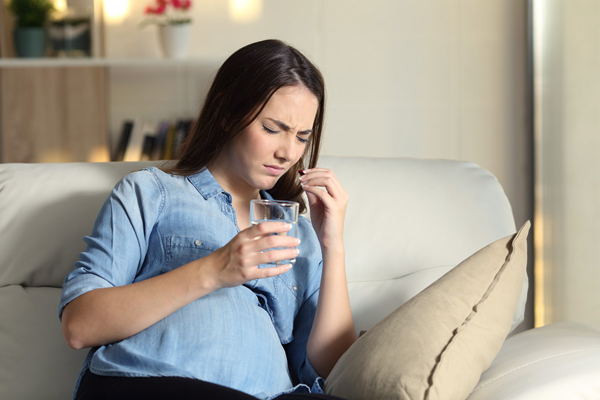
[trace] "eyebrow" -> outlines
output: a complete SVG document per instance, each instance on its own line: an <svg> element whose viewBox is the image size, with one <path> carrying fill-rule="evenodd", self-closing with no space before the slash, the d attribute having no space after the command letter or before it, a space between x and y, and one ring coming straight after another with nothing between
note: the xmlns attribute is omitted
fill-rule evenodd
<svg viewBox="0 0 600 400"><path fill-rule="evenodd" d="M276 120L272 118L266 118L269 120L273 122L279 126L282 129L286 131L291 131L291 128L286 124L278 120ZM303 135L308 135L313 132L312 129L306 129L308 130L300 131L299 130L298 134Z"/></svg>

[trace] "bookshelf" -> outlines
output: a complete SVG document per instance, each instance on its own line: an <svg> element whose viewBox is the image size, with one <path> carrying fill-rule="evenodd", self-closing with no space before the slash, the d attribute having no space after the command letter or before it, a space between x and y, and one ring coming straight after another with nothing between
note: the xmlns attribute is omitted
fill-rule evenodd
<svg viewBox="0 0 600 400"><path fill-rule="evenodd" d="M0 162L95 162L110 161L116 146L114 134L110 133L111 85L111 71L121 68L153 71L151 67L158 67L157 71L166 69L183 70L187 67L204 67L217 64L221 61L201 58L179 60L144 58L43 58L34 59L14 58L0 58ZM180 76L174 74L172 81L180 80ZM133 120L137 115L130 115Z"/></svg>
<svg viewBox="0 0 600 400"><path fill-rule="evenodd" d="M50 50L45 58L16 58L12 42L13 19L4 6L7 0L0 0L0 162L42 162L109 161L118 148L122 127L127 120L137 120L140 116L155 117L156 123L168 120L177 123L196 114L198 99L190 93L195 92L201 97L203 86L214 70L223 60L197 57L179 60L158 58L105 58L105 13L103 1L87 0L65 0L66 5L78 15L89 15L91 20L91 57L73 58L50 57Z"/></svg>

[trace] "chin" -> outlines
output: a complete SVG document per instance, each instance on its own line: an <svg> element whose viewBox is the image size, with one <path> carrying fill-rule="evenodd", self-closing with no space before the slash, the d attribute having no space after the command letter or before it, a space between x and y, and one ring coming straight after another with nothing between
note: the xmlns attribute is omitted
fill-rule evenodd
<svg viewBox="0 0 600 400"><path fill-rule="evenodd" d="M273 188L276 184L278 182L279 178L271 177L271 179L267 178L268 179L255 180L257 181L252 182L252 186L260 190L269 190Z"/></svg>
<svg viewBox="0 0 600 400"><path fill-rule="evenodd" d="M264 190L267 191L271 189L276 185L277 181L274 182L270 184L266 184L259 187L260 190Z"/></svg>

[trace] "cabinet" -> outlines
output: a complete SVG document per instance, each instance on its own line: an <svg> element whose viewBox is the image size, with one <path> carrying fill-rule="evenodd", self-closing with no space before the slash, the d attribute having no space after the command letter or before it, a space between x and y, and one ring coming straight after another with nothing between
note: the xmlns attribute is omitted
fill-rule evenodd
<svg viewBox="0 0 600 400"><path fill-rule="evenodd" d="M4 68L0 70L1 100L1 136L2 162L60 162L83 161L109 161L109 156L106 129L107 114L106 109L106 69L102 67L32 67L30 68Z"/></svg>
<svg viewBox="0 0 600 400"><path fill-rule="evenodd" d="M104 59L100 58L70 59L0 59L0 162L46 162L109 161L115 132L111 132L110 114L111 104L110 87L111 71L121 68L130 71L153 71L157 68L175 72L168 77L174 88L188 87L183 76L187 67L195 71L202 71L202 82L214 71L215 61L198 59L178 60L152 59ZM156 93L156 97L164 96L164 93ZM194 113L198 104L193 104ZM198 98L191 103L199 103ZM112 131L117 123L113 122Z"/></svg>

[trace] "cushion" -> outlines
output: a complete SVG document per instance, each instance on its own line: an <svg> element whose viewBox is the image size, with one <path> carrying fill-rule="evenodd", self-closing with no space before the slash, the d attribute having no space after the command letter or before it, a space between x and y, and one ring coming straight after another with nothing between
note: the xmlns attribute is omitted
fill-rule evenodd
<svg viewBox="0 0 600 400"><path fill-rule="evenodd" d="M71 350L62 336L61 325L57 316L57 307L61 293L60 288L24 288L20 285L0 286L0 361L0 399L23 400L29 399L60 400L72 398L74 386L88 350Z"/></svg>
<svg viewBox="0 0 600 400"><path fill-rule="evenodd" d="M150 164L151 162L123 163L66 163L44 164L0 164L0 208L2 215L0 219L0 286L12 285L61 287L65 276L72 270L80 252L86 248L83 236L90 234L95 220L101 207L114 185L126 174Z"/></svg>
<svg viewBox="0 0 600 400"><path fill-rule="evenodd" d="M509 331L521 292L527 262L527 236L530 226L529 220L517 233L494 242L475 253L385 318L354 343L340 359L326 380L326 393L351 400L384 399L465 399L473 389L500 349Z"/></svg>

